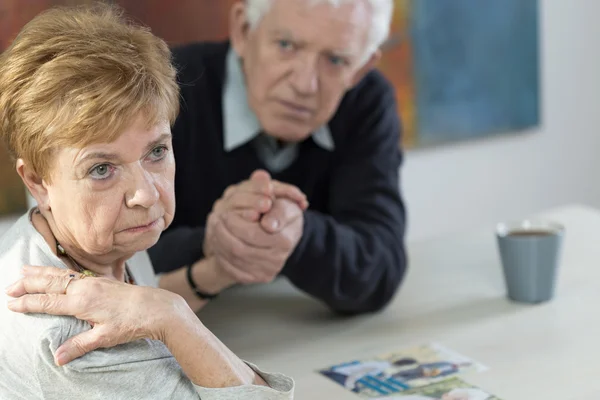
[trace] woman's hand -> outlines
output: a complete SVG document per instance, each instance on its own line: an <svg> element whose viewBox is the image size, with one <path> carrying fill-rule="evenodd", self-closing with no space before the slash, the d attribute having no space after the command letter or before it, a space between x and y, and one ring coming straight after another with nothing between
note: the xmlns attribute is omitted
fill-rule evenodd
<svg viewBox="0 0 600 400"><path fill-rule="evenodd" d="M88 322L92 325L92 329L70 338L57 349L54 360L58 366L63 365L97 348L106 348L144 338L163 340L166 328L175 317L189 312L187 305L180 296L163 290L146 287L135 286L103 278L86 277L73 271L59 268L25 266L22 270L24 277L5 290L8 295L16 298L8 303L9 310L22 313L42 313L54 315L69 315Z"/></svg>

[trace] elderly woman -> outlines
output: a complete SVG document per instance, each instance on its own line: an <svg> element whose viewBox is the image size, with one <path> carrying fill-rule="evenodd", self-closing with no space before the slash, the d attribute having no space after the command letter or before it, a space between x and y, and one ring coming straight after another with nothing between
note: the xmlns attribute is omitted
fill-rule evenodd
<svg viewBox="0 0 600 400"><path fill-rule="evenodd" d="M249 398L292 399L294 381L282 375L265 373L239 359L205 328L180 295L144 285L145 276L129 269L126 260L153 245L173 218L175 161L172 153L170 128L178 111L178 89L167 45L147 30L125 22L116 10L104 6L95 8L55 9L38 16L23 29L9 49L0 56L0 135L15 158L18 173L39 205L26 214L0 239L0 283L7 287L5 301L12 299L7 307L0 307L0 397L4 399L244 399ZM65 316L46 315L58 305L66 307ZM46 265L54 268L28 267L21 269L22 265Z"/></svg>

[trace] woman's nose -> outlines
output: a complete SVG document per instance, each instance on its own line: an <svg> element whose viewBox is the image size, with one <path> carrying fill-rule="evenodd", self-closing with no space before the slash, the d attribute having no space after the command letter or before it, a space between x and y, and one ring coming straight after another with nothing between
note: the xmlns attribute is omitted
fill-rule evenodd
<svg viewBox="0 0 600 400"><path fill-rule="evenodd" d="M133 208L139 206L146 208L149 208L155 204L158 200L160 195L157 189L155 180L152 174L142 168L141 171L137 171L133 177L132 176L133 183L126 197L126 204L129 208Z"/></svg>

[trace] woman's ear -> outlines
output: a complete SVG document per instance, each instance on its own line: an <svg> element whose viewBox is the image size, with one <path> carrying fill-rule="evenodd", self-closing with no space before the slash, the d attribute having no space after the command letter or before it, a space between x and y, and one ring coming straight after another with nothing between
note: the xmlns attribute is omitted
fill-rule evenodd
<svg viewBox="0 0 600 400"><path fill-rule="evenodd" d="M229 21L231 46L239 57L243 55L250 29L250 26L247 19L246 5L244 1L237 1L232 7L230 13L230 19Z"/></svg>
<svg viewBox="0 0 600 400"><path fill-rule="evenodd" d="M29 191L36 201L40 209L50 210L50 203L48 195L47 184L23 159L18 159L16 163L16 170Z"/></svg>

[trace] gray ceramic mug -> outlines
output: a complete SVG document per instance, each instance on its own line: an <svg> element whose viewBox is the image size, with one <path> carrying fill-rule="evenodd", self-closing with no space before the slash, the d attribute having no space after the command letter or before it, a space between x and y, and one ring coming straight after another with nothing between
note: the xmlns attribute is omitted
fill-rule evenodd
<svg viewBox="0 0 600 400"><path fill-rule="evenodd" d="M558 223L539 221L525 221L514 223L503 223L498 225L496 233L508 297L515 301L529 303L541 303L551 300L554 295L564 232L564 227Z"/></svg>

